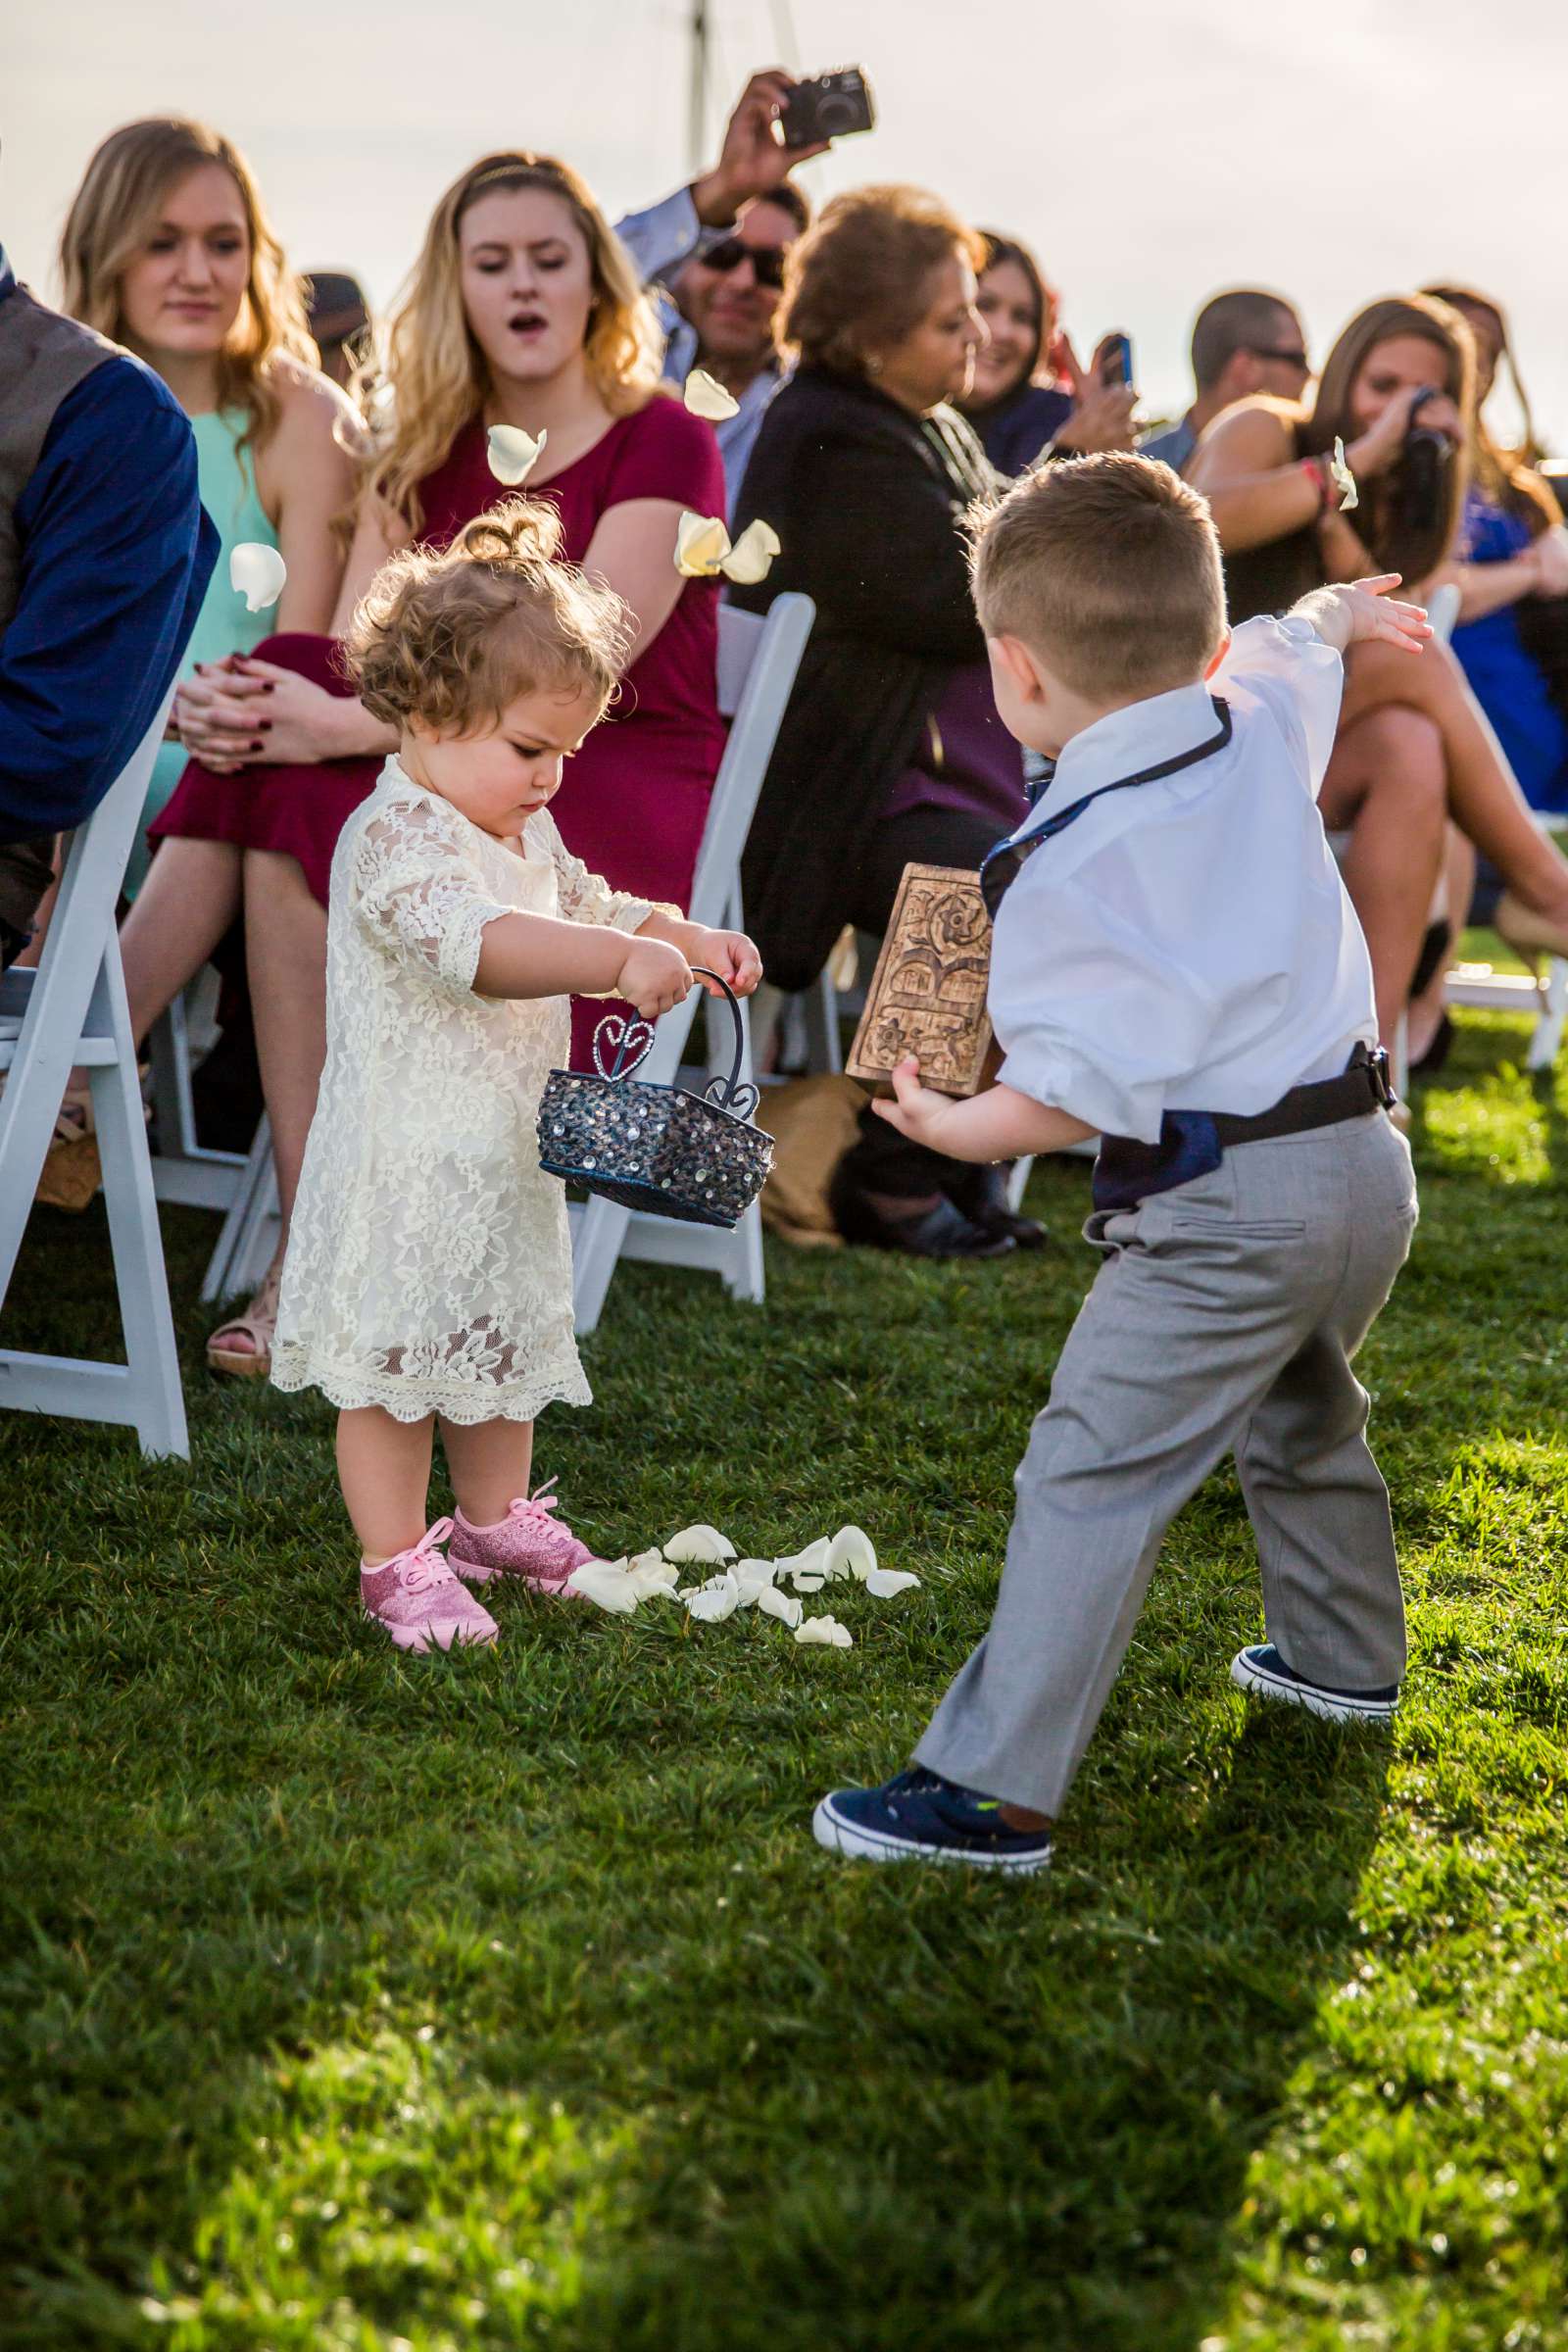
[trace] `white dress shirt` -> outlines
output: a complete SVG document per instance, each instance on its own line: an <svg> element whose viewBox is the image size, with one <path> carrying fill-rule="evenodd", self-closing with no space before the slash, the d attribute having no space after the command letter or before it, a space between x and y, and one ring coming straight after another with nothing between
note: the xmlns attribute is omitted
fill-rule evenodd
<svg viewBox="0 0 1568 2352"><path fill-rule="evenodd" d="M1019 843L1081 796L1197 748L1217 734L1211 692L1229 703L1233 723L1229 744L1170 777L1108 794L1030 853L998 910L989 990L990 1013L1005 1056L1001 1081L1100 1130L1156 1143L1166 1109L1256 1115L1295 1086L1338 1075L1358 1041L1377 1044L1371 968L1363 938L1324 833L1315 801L1334 743L1343 685L1343 662L1302 619L1244 623L1214 679L1144 700L1095 723L1064 746L1052 785L1014 837Z"/></svg>

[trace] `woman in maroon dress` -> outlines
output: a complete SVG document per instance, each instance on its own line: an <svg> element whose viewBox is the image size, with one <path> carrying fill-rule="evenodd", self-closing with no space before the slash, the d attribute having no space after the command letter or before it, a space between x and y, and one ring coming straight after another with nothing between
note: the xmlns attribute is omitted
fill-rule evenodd
<svg viewBox="0 0 1568 2352"><path fill-rule="evenodd" d="M561 163L513 152L484 158L438 204L409 289L389 327L383 379L368 413L388 420L368 454L336 628L340 630L383 560L414 540L440 546L505 492L489 466L487 427L506 423L547 440L526 486L560 506L566 558L610 582L636 614L639 646L614 709L575 758L555 812L568 846L615 886L686 905L724 735L716 701L717 585L678 575L672 559L681 510L722 514L725 483L713 432L660 389L658 330L631 265L583 184ZM350 694L336 664L336 640L286 635L196 678L177 707L192 763L155 830L173 852L181 841L231 841L244 849L247 926L264 929L289 1017L273 1025L285 1042L263 1068L286 1228L323 1055L325 900L331 856L341 824L371 789L393 738ZM272 1275L244 1316L216 1336L226 1353L267 1365L276 1296Z"/></svg>

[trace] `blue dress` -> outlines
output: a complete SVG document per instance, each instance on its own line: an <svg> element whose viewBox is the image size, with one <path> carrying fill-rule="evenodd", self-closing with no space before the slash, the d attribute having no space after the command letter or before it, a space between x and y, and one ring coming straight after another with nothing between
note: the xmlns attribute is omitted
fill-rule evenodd
<svg viewBox="0 0 1568 2352"><path fill-rule="evenodd" d="M1495 731L1529 805L1540 811L1568 811L1568 722L1549 692L1545 676L1521 640L1517 606L1512 605L1455 628L1451 645L1472 689ZM1511 560L1526 551L1533 536L1525 519L1473 487L1466 497L1458 553L1461 561L1478 565Z"/></svg>

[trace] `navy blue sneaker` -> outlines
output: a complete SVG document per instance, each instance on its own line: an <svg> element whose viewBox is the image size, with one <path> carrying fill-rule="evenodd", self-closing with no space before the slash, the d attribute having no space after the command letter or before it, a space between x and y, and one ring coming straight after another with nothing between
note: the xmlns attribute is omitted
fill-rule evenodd
<svg viewBox="0 0 1568 2352"><path fill-rule="evenodd" d="M1360 1721L1386 1725L1394 1716L1399 1696L1398 1684L1368 1690L1356 1691L1318 1686L1294 1671L1273 1644L1255 1644L1243 1648L1232 1661L1231 1681L1252 1695L1298 1705L1318 1716L1336 1722Z"/></svg>
<svg viewBox="0 0 1568 2352"><path fill-rule="evenodd" d="M837 1854L880 1862L918 1861L964 1864L1017 1874L1033 1874L1048 1866L1053 1848L1050 1832L1010 1830L1000 1818L1000 1802L923 1768L910 1768L878 1788L835 1790L820 1801L813 1814L812 1831L818 1843Z"/></svg>

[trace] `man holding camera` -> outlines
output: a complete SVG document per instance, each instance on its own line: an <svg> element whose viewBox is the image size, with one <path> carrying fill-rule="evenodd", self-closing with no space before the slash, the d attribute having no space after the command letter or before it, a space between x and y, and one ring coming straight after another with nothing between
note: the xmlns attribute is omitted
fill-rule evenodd
<svg viewBox="0 0 1568 2352"><path fill-rule="evenodd" d="M739 402L738 414L715 424L731 512L764 414L785 372L774 329L788 251L809 224L810 205L789 176L799 165L827 151L826 137L787 146L778 127L806 86L773 68L753 75L730 118L716 164L685 188L617 223L617 231L658 300L667 338L664 373L676 383L701 367Z"/></svg>

